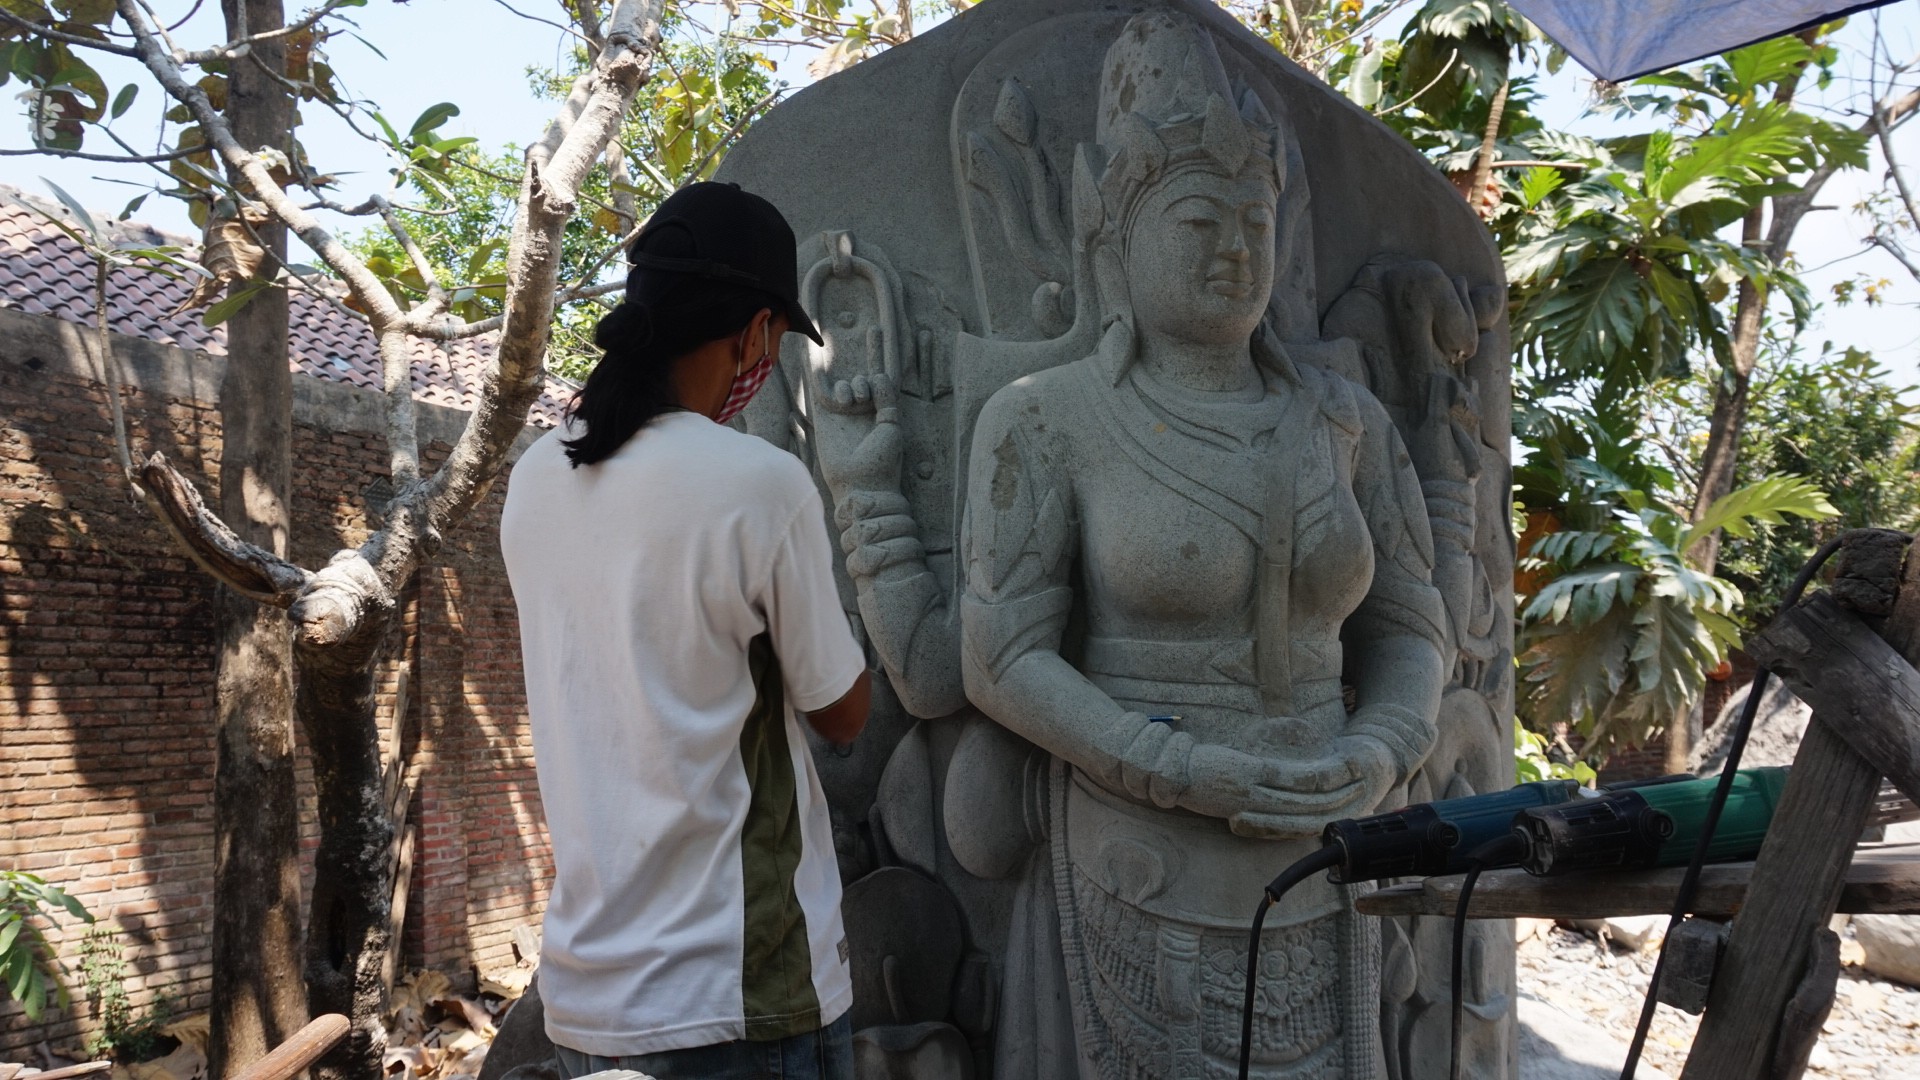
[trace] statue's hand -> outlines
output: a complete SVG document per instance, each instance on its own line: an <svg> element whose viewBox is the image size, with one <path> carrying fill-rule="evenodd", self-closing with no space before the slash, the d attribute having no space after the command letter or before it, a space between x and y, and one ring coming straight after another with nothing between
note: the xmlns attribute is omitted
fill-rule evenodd
<svg viewBox="0 0 1920 1080"><path fill-rule="evenodd" d="M856 578L872 577L892 565L925 560L924 549L917 537L917 527L904 497L897 494L854 491L836 505L836 522L842 526L841 542L849 574Z"/></svg>
<svg viewBox="0 0 1920 1080"><path fill-rule="evenodd" d="M1338 739L1331 754L1311 761L1268 760L1270 790L1285 792L1286 804L1278 811L1260 806L1229 816L1229 826L1236 834L1255 838L1286 839L1319 835L1329 821L1372 813L1397 780L1397 768L1383 745L1374 739L1348 736Z"/></svg>
<svg viewBox="0 0 1920 1080"><path fill-rule="evenodd" d="M898 391L885 374L872 374L836 383L830 394L823 394L820 403L827 411L839 414L838 423L845 424L857 417L872 416L871 428L851 449L836 453L823 448L819 458L822 474L837 502L844 502L852 492L900 492L904 435L898 421Z"/></svg>
<svg viewBox="0 0 1920 1080"><path fill-rule="evenodd" d="M1333 756L1310 762L1295 762L1255 756L1222 744L1196 744L1187 762L1187 785L1177 804L1194 812L1227 819L1232 830L1240 835L1273 838L1317 835L1326 822L1365 793L1345 761Z"/></svg>
<svg viewBox="0 0 1920 1080"><path fill-rule="evenodd" d="M1437 371L1430 376L1427 405L1421 420L1408 435L1408 446L1423 480L1440 480L1463 484L1476 479L1480 473L1481 418L1474 390L1470 383L1450 373Z"/></svg>

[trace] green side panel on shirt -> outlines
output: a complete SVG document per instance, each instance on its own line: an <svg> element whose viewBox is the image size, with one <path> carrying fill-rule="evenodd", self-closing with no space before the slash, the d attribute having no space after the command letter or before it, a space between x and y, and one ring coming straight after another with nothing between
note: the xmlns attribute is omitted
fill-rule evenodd
<svg viewBox="0 0 1920 1080"><path fill-rule="evenodd" d="M783 676L768 635L762 634L750 643L749 662L757 697L741 735L741 754L752 794L740 842L743 865L745 925L742 989L746 1039L761 1041L781 1039L820 1029L820 1006L813 983L813 967L805 918L796 892L795 877L803 849L803 833L790 746L786 732Z"/></svg>

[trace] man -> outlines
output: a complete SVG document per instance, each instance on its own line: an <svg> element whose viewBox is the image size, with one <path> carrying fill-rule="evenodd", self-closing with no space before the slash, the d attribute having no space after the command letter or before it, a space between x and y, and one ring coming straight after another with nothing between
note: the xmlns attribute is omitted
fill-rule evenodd
<svg viewBox="0 0 1920 1080"><path fill-rule="evenodd" d="M820 339L798 299L794 234L772 204L728 184L696 183L663 202L633 246L627 297L595 330L605 354L569 408L565 425L537 441L514 468L501 537L519 615L538 776L556 864L539 971L548 1032L569 1078L612 1067L666 1079L851 1078L850 977L827 807L798 718L838 745L851 741L867 720L867 668L838 601L820 497L804 465L766 442L724 427L765 379L787 328Z"/></svg>

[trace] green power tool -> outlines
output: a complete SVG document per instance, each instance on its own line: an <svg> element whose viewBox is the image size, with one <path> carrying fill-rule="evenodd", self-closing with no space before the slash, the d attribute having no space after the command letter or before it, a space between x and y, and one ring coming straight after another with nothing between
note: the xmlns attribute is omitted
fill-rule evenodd
<svg viewBox="0 0 1920 1080"><path fill-rule="evenodd" d="M1521 810L1512 820L1512 831L1523 849L1519 863L1531 874L1544 877L1589 869L1622 869L1685 866L1692 857L1711 803L1718 777L1611 788L1600 797ZM1786 782L1787 767L1743 769L1736 773L1722 814L1705 856L1711 861L1756 857Z"/></svg>

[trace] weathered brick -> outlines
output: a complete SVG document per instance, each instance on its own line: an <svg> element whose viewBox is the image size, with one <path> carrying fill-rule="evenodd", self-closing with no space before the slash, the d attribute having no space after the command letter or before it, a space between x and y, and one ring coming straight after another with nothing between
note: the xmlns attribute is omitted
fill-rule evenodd
<svg viewBox="0 0 1920 1080"><path fill-rule="evenodd" d="M215 589L133 501L106 454L111 429L101 388L27 366L0 334L0 496L10 513L0 516L0 861L71 887L94 914L122 931L136 1009L165 996L183 1011L207 1007L213 846ZM511 930L541 917L552 866L532 774L515 614L496 546L502 482L407 588L379 674L379 721L392 733L399 671L410 672L403 743L426 769L410 821L418 837L401 959L462 973L512 957ZM369 535L362 490L388 468L380 433L321 429L301 423L295 430L293 559L311 567ZM208 494L216 491L221 454L220 411L211 402L127 395L129 428L138 450L162 450ZM0 1054L47 1039L58 1048L91 1030L83 1005L29 1027L13 1003L0 1004ZM303 736L297 735L303 885L311 887L318 826ZM50 938L74 968L81 934L55 926ZM207 363L179 350L163 350L171 364ZM449 447L436 443L425 458L442 461Z"/></svg>

